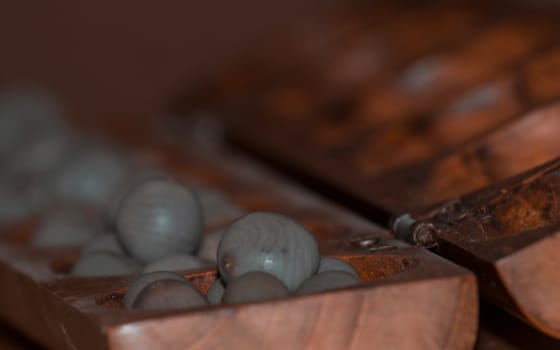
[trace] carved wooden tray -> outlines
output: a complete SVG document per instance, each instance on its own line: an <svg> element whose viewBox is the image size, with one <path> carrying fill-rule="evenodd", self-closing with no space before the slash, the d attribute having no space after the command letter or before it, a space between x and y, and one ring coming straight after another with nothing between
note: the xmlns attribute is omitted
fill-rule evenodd
<svg viewBox="0 0 560 350"><path fill-rule="evenodd" d="M556 267L560 260L557 253L559 246L560 211L558 207L560 158L506 181L450 201L432 210L412 215L418 220L411 226L395 225L400 236L411 241L420 240L436 246L435 252L469 268L477 274L480 290L485 297L513 313L523 318L540 330L556 338L560 337L560 306L555 297L560 288L560 275Z"/></svg>
<svg viewBox="0 0 560 350"><path fill-rule="evenodd" d="M45 347L60 349L202 349L227 347L233 349L265 348L292 349L322 348L327 349L380 347L405 349L428 348L471 349L475 343L478 314L478 299L475 277L468 271L419 247L410 246L398 240L388 231L366 221L284 180L236 153L220 148L202 146L193 141L172 145L160 141L161 137L146 121L133 126L113 124L103 129L134 154L170 172L184 181L218 190L246 212L261 210L282 213L305 225L317 238L322 254L340 257L354 266L365 283L358 287L274 301L167 312L125 311L122 306L123 295L135 276L83 278L67 274L78 255L78 249L34 247L29 241L35 221L29 220L3 228L0 247L0 317ZM205 294L216 277L216 269L181 272ZM207 218L207 231L225 225L229 222L218 212Z"/></svg>
<svg viewBox="0 0 560 350"><path fill-rule="evenodd" d="M369 26L349 25L358 22L355 17L338 14L331 19L328 33L338 38L311 52L292 49L305 46L307 32L290 37L289 43L226 70L204 89L181 99L174 110L195 119L195 111L202 111L223 123L227 135L239 147L380 224L395 230L400 238L433 249L436 253L471 269L477 274L482 296L502 306L541 331L560 339L560 306L554 298L560 291L556 269L556 231L560 223L556 199L560 192L556 184L557 161L542 165L560 156L560 41L555 37L558 30L559 9L509 6L497 9L478 5L436 3L411 11L405 23L399 21L398 16ZM409 24L430 20L432 13L442 13L441 21L425 29L436 33L436 27L453 34L446 39L430 35L422 50L410 51L399 44L402 33L425 30ZM446 20L461 12L464 26L450 25ZM375 52L389 60L378 58L375 69L360 61L372 62ZM332 57L354 57L348 61L337 61ZM339 80L331 79L334 71Z"/></svg>

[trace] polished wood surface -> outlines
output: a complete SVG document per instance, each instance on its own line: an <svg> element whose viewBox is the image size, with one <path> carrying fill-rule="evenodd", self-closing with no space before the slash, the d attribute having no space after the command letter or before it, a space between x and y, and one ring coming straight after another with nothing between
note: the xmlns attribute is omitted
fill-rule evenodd
<svg viewBox="0 0 560 350"><path fill-rule="evenodd" d="M560 342L540 333L522 322L491 304L483 302L480 308L480 324L476 344L474 349L479 350L514 350L537 349L560 349ZM15 350L34 350L43 349L43 347L33 343L11 328L4 325L0 325L0 346L2 349Z"/></svg>
<svg viewBox="0 0 560 350"><path fill-rule="evenodd" d="M434 235L436 250L439 254L469 268L477 274L481 293L487 298L522 318L538 329L556 338L560 338L560 324L557 319L560 314L560 306L554 297L560 289L557 265L559 261L556 252L558 248L558 212L555 199L558 177L559 159L502 183L497 183L493 187L458 198L426 213L417 215L419 221L407 232L415 235L414 231L426 227Z"/></svg>

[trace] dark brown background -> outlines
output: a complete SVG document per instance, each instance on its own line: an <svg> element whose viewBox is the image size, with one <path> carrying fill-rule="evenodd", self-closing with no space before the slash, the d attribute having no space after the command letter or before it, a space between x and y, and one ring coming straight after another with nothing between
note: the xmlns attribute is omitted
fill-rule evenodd
<svg viewBox="0 0 560 350"><path fill-rule="evenodd" d="M5 86L15 82L38 83L49 88L67 102L74 113L87 116L122 115L150 112L159 108L179 89L211 73L213 69L253 44L269 37L270 33L288 27L297 18L317 12L317 1L309 0L269 1L247 0L166 1L124 0L77 1L73 0L33 1L29 0L7 1L0 1L0 85Z"/></svg>

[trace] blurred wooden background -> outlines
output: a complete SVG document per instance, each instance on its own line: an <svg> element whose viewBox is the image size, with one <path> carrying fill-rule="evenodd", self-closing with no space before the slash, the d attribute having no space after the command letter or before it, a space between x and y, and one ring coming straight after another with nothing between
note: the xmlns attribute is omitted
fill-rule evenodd
<svg viewBox="0 0 560 350"><path fill-rule="evenodd" d="M320 4L323 8L327 3L311 0L268 1L248 0L169 1L157 2L144 0L98 1L55 0L51 1L22 0L0 2L0 87L19 82L44 85L65 100L73 113L92 117L127 115L151 112L158 109L180 88L211 73L213 69L260 40L265 40L270 33L287 27L298 18L316 13Z"/></svg>

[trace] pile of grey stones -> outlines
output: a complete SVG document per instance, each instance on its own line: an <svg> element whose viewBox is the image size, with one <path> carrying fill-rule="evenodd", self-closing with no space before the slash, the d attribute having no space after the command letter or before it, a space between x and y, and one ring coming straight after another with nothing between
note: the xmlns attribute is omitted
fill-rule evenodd
<svg viewBox="0 0 560 350"><path fill-rule="evenodd" d="M180 181L164 171L145 164L140 160L98 137L78 133L68 125L62 108L51 96L35 91L12 91L0 93L0 166L6 170L0 176L0 228L35 216L41 218L29 244L42 247L81 247L79 256L69 273L81 277L124 275L136 275L125 296L123 304L126 309L181 309L211 305L264 301L354 286L362 283L352 265L332 257L321 257L314 237L303 226L280 214L261 212L246 213L218 190ZM180 272L216 269L219 275L205 295ZM210 224L217 217L230 225L209 231Z"/></svg>

